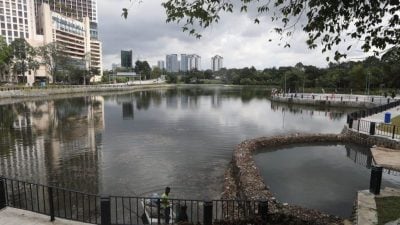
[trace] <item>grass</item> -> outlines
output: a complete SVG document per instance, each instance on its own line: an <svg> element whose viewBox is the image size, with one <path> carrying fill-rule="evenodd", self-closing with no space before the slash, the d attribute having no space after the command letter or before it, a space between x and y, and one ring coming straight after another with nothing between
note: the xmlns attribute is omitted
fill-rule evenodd
<svg viewBox="0 0 400 225"><path fill-rule="evenodd" d="M393 125L396 126L395 130L395 134L400 134L400 114L399 116L393 117L390 124L381 124L376 128L379 130L391 133L393 132Z"/></svg>
<svg viewBox="0 0 400 225"><path fill-rule="evenodd" d="M396 196L394 197L389 197L375 198L377 207L378 219L378 225L383 225L388 222L396 220L400 218L400 196Z"/></svg>

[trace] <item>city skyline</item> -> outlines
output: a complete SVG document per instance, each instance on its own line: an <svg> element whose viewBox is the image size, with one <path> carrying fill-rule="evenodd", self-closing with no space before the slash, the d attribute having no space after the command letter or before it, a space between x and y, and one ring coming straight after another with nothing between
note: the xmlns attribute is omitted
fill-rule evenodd
<svg viewBox="0 0 400 225"><path fill-rule="evenodd" d="M151 0L138 4L134 2L130 8L128 1L121 1L119 5L110 0L98 1L99 27L100 36L104 43L104 65L109 68L112 62L117 62L119 49L130 48L134 50L134 59L146 60L152 65L156 65L158 60L163 59L165 55L172 52L181 53L194 52L206 59L202 61L202 69L211 69L209 59L216 54L224 56L224 68L240 68L253 66L260 69L284 66L293 66L300 61L305 65L314 65L320 67L327 67L326 56L332 58L333 50L331 55L321 53L321 48L310 50L306 44L307 35L301 31L300 26L290 41L291 48L284 48L285 42L279 43L279 37L273 30L269 17L261 17L259 26L253 22L257 12L250 12L242 15L238 12L221 14L221 22L201 31L203 36L199 39L182 32L181 25L174 23L165 23L166 15L164 9L159 1ZM357 44L353 44L353 48L346 59L356 60L367 55L356 48ZM121 15L121 7L129 7L129 17L125 20Z"/></svg>

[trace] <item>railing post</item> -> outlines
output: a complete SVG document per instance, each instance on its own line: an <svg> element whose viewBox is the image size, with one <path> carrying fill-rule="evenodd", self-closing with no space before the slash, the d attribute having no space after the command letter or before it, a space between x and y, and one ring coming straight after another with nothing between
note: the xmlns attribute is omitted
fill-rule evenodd
<svg viewBox="0 0 400 225"><path fill-rule="evenodd" d="M396 126L394 124L393 126L392 135L392 139L396 138L395 137Z"/></svg>
<svg viewBox="0 0 400 225"><path fill-rule="evenodd" d="M375 132L376 122L371 122L370 125L370 132L369 130L370 135L375 135Z"/></svg>
<svg viewBox="0 0 400 225"><path fill-rule="evenodd" d="M204 225L212 225L213 215L213 202L211 201L206 201L204 202L203 215L203 221Z"/></svg>
<svg viewBox="0 0 400 225"><path fill-rule="evenodd" d="M6 194L5 183L6 185L4 178L0 177L0 210L6 207L7 205Z"/></svg>
<svg viewBox="0 0 400 225"><path fill-rule="evenodd" d="M381 167L372 166L371 169L370 185L369 192L373 194L378 195L380 194L380 190L382 178L382 174L383 168Z"/></svg>
<svg viewBox="0 0 400 225"><path fill-rule="evenodd" d="M261 217L263 223L264 225L267 221L268 217L268 202L267 200L263 200L259 203L258 208L258 213Z"/></svg>
<svg viewBox="0 0 400 225"><path fill-rule="evenodd" d="M160 199L157 199L157 224L161 224L161 203ZM167 216L166 214L165 216Z"/></svg>
<svg viewBox="0 0 400 225"><path fill-rule="evenodd" d="M100 200L100 205L101 221L101 225L111 225L111 208L110 197L108 196L102 196Z"/></svg>
<svg viewBox="0 0 400 225"><path fill-rule="evenodd" d="M52 218L49 220L54 221L55 219L54 203L53 188L54 187L48 187L49 203L50 217Z"/></svg>

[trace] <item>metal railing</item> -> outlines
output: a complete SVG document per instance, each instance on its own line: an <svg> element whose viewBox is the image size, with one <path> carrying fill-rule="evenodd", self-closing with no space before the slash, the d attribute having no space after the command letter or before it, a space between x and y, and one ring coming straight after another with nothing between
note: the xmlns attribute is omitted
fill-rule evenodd
<svg viewBox="0 0 400 225"><path fill-rule="evenodd" d="M288 93L284 94L276 94L272 96L274 96L295 99L300 99L317 100L322 101L343 102L368 102L380 104L388 104L388 103L396 101L397 100L392 98L381 96L366 96L358 95L336 94L312 94L306 93L308 94L302 93Z"/></svg>
<svg viewBox="0 0 400 225"><path fill-rule="evenodd" d="M212 200L208 201L200 200L176 199L169 199L169 208L170 214L166 216L165 206L161 202L160 197L139 197L117 196L103 196L75 191L62 188L28 182L2 177L0 175L0 209L7 207L11 207L30 211L50 216L50 221L54 221L56 217L71 220L94 224L108 225L113 224L166 224L166 217L170 217L169 224L175 224L182 222L189 222L193 224L199 224L210 225L215 221L222 221L227 220L234 221L239 220L260 219L267 220L268 209L268 205L267 201L228 200Z"/></svg>
<svg viewBox="0 0 400 225"><path fill-rule="evenodd" d="M400 106L400 101L396 101L387 104L363 110L356 111L348 114L347 117L347 123L350 129L360 132L366 133L370 135L378 135L388 137L394 139L400 138L400 127L395 125L379 122L374 122L361 119L372 115L383 112L387 110L395 107Z"/></svg>

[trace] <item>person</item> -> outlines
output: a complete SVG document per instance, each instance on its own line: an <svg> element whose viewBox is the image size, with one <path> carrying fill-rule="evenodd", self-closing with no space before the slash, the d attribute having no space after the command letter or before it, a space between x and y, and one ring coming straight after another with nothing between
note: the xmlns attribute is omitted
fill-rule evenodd
<svg viewBox="0 0 400 225"><path fill-rule="evenodd" d="M166 187L164 192L161 197L161 206L164 211L165 221L166 224L169 224L170 216L170 208L169 199L170 187Z"/></svg>

